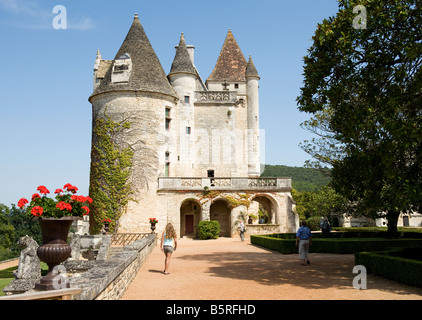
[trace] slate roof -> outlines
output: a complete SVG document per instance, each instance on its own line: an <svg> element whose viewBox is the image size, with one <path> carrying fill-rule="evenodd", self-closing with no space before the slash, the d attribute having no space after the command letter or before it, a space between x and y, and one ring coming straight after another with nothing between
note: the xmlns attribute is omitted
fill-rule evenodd
<svg viewBox="0 0 422 320"><path fill-rule="evenodd" d="M245 76L248 77L255 77L259 78L259 75L257 70L254 64L251 56L250 55L246 68Z"/></svg>
<svg viewBox="0 0 422 320"><path fill-rule="evenodd" d="M100 83L93 93L93 96L102 93L114 91L124 91L131 90L153 92L164 94L178 98L173 88L170 84L159 60L141 24L137 14L136 14L132 25L120 49L116 55L115 60L127 53L129 54L132 60L132 71L128 83L112 83L111 80L112 67L108 69Z"/></svg>
<svg viewBox="0 0 422 320"><path fill-rule="evenodd" d="M196 76L197 72L193 64L187 49L184 34L182 33L180 40L180 42L176 50L176 54L170 70L169 76L173 74L180 73L185 73L192 74Z"/></svg>
<svg viewBox="0 0 422 320"><path fill-rule="evenodd" d="M207 80L208 81L212 80L217 81L231 81L229 82L246 81L245 74L246 70L247 62L240 48L235 39L231 30L229 30L224 43L215 67L213 71Z"/></svg>

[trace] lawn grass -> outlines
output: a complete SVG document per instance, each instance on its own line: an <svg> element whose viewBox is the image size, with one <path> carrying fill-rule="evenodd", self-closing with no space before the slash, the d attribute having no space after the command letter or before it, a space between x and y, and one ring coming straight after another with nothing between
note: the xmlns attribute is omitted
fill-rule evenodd
<svg viewBox="0 0 422 320"><path fill-rule="evenodd" d="M9 285L14 278L13 273L13 271L18 269L18 266L14 266L16 267L11 267L6 269L0 270L0 296L5 296L3 289ZM46 263L42 262L41 263L41 275L44 276L48 271L48 267Z"/></svg>

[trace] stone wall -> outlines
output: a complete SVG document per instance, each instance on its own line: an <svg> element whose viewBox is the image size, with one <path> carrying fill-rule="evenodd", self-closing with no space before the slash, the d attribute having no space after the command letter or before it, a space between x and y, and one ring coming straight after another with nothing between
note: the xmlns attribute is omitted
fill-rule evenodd
<svg viewBox="0 0 422 320"><path fill-rule="evenodd" d="M71 287L78 287L82 289L81 293L74 296L73 300L116 300L120 299L135 277L137 273L145 262L155 247L157 242L156 234L150 234L147 238L141 239L123 248L122 252L115 255L108 260L96 261L94 267L77 277L69 278Z"/></svg>

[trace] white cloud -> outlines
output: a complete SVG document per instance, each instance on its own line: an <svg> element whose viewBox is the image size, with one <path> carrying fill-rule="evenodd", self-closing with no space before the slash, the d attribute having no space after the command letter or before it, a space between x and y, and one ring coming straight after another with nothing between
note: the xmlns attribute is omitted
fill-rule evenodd
<svg viewBox="0 0 422 320"><path fill-rule="evenodd" d="M68 28L71 29L75 30L84 31L92 29L94 29L94 24L91 18L82 18L76 21L70 20L68 18Z"/></svg>
<svg viewBox="0 0 422 320"><path fill-rule="evenodd" d="M44 6L40 6L39 1L31 0L0 0L0 9L8 12L9 19L7 18L3 18L3 23L17 28L39 30L46 29L44 30L50 29L54 30L52 23L55 16L52 11L54 7L48 8ZM67 27L71 30L84 31L89 30L94 28L94 24L91 18L83 17L80 16L75 18L69 10L67 10Z"/></svg>

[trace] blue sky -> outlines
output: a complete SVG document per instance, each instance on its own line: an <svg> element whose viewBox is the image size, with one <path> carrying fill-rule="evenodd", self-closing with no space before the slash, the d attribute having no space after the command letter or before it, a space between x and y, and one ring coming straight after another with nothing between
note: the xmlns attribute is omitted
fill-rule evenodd
<svg viewBox="0 0 422 320"><path fill-rule="evenodd" d="M208 1L196 0L126 1L68 0L0 0L0 60L2 64L0 82L0 151L0 202L8 206L23 197L30 197L39 185L45 185L51 192L67 183L76 184L81 194L88 195L91 141L91 106L87 99L92 92L93 68L97 49L101 52L103 59L113 59L129 30L136 12L165 71L169 72L181 32L185 34L186 42L195 46L195 64L204 80L211 74L228 31L231 29L246 58L251 54L260 75L260 126L265 132L265 164L279 164L302 167L309 156L298 147L299 143L313 136L299 126L309 116L298 111L296 101L303 79L303 59L312 43L311 38L319 22L337 13L338 5L336 0L298 0L292 1L258 0ZM67 29L54 29L53 20L59 15L52 12L57 4L66 7Z"/></svg>

